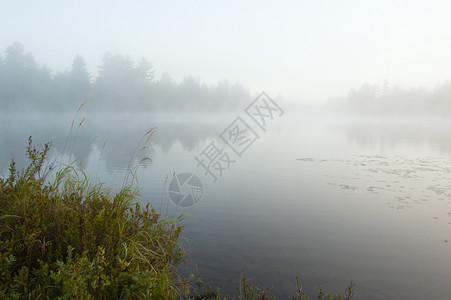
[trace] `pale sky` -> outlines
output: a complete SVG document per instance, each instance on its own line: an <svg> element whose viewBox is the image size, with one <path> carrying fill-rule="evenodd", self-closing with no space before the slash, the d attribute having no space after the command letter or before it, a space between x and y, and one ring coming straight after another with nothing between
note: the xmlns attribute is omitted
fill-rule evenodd
<svg viewBox="0 0 451 300"><path fill-rule="evenodd" d="M226 78L232 82L239 81L253 93L264 90L271 95L281 95L288 100L321 102L331 96L344 96L350 88L359 86L365 82L382 84L386 79L407 88L420 86L430 88L451 78L451 1L209 1L67 1L0 1L0 54L15 41L23 42L26 50L33 53L38 63L46 65L54 70L68 70L76 54L83 56L91 72L95 73L105 52L109 51L114 54L127 54L137 60L144 56L153 64L157 77L166 72L177 81L190 74L209 84Z"/></svg>

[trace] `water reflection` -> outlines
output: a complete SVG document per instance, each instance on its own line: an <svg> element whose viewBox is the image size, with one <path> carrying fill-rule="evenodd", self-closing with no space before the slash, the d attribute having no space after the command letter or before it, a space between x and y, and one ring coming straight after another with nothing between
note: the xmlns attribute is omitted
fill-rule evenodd
<svg viewBox="0 0 451 300"><path fill-rule="evenodd" d="M313 290L320 285L340 291L348 280L356 280L360 299L397 299L446 298L451 292L451 273L446 262L451 260L451 255L445 241L451 240L449 232L451 185L451 127L444 123L345 122L284 120L278 130L269 130L215 185L201 176L206 192L192 210L183 210L163 200L165 176L175 171L196 171L194 156L222 131L233 118L215 122L193 117L190 121L158 119L146 116L87 116L81 127L77 127L83 118L82 113L76 119L65 153L72 153L87 169L89 175L95 175L98 168L106 185L119 186L131 159L135 163L146 157L153 159L146 169L140 169L138 176L143 187L142 194L157 210L171 216L186 213L184 234L190 242L188 249L190 260L184 270L189 274L198 269L204 281L223 288L224 292L233 292L238 282L240 272L245 271L251 280L263 286L278 286L273 292L283 300L295 291L295 275L301 275L306 290ZM55 154L62 156L73 116L65 118L10 118L3 116L0 120L0 155L2 171L6 170L11 156L23 165L27 136L32 135L36 144L53 141ZM143 149L141 138L154 126L158 130L150 139L150 147ZM412 285L421 286L427 296L411 289Z"/></svg>
<svg viewBox="0 0 451 300"><path fill-rule="evenodd" d="M424 119L422 120L398 121L373 121L359 122L353 121L329 124L328 129L334 132L342 132L350 143L356 143L363 148L370 148L379 147L383 149L388 148L392 148L407 145L418 147L424 145L436 148L443 155L451 156L451 121L446 119Z"/></svg>
<svg viewBox="0 0 451 300"><path fill-rule="evenodd" d="M220 128L218 124L197 122L170 122L152 121L152 118L146 117L137 118L126 116L120 116L98 119L93 116L83 119L83 116L76 117L72 126L71 115L66 118L11 118L3 116L0 120L2 131L0 135L0 146L1 170L5 170L10 158L14 158L19 167L23 167L27 162L25 155L25 148L29 136L32 136L35 145L41 145L47 142L52 142L52 155L61 157L71 155L71 161L75 160L83 166L88 165L88 159L95 151L104 164L104 168L108 170L124 170L130 167L130 160L139 161L144 157L153 157L153 147L157 147L164 153L168 153L175 144L180 143L184 151L191 152L198 148L201 142L218 133ZM153 128L157 129L150 141L147 151L143 151L140 142L147 131Z"/></svg>

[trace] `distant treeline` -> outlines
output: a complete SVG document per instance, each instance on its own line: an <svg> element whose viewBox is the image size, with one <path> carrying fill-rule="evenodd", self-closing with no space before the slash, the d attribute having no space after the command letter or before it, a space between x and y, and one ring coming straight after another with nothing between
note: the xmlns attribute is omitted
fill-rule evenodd
<svg viewBox="0 0 451 300"><path fill-rule="evenodd" d="M179 111L186 110L195 112L199 111L232 110L241 108L251 97L248 90L238 83L232 84L224 80L215 85L207 85L191 76L186 77L180 82L175 82L167 75L163 74L159 79L155 79L155 72L150 63L144 58L136 62L128 56L106 54L98 70L98 74L95 78L88 72L84 59L80 56L75 57L70 71L54 72L50 69L37 63L31 53L26 53L22 44L17 42L7 48L0 56L0 113L15 112L53 112L74 111L83 101L87 100L91 111L108 112L125 112Z"/></svg>
<svg viewBox="0 0 451 300"><path fill-rule="evenodd" d="M359 89L353 89L349 91L347 97L330 99L328 103L329 108L335 111L349 112L353 113L362 114L389 115L414 115L429 114L451 116L451 81L447 81L442 84L440 84L430 91L423 88L404 89L397 85L390 85L387 81L382 85L364 83Z"/></svg>

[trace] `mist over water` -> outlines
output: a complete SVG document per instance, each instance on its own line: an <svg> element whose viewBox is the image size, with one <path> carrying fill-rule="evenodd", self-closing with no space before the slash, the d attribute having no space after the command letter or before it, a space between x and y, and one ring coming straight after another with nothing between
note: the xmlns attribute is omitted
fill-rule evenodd
<svg viewBox="0 0 451 300"><path fill-rule="evenodd" d="M451 80L449 1L383 1L375 5L350 1L331 3L311 3L295 1L230 1L226 4L172 1L162 3L141 1L131 4L102 1L92 3L5 3L0 11L0 75L0 176L7 176L12 157L20 170L27 165L26 146L31 135L34 146L52 142L48 163L57 167L71 164L82 169L86 175L114 191L122 187L127 178L133 178L141 188L141 203L150 203L160 214L173 218L183 215L183 235L188 240L188 263L177 268L183 275L198 274L204 282L233 295L242 271L252 283L269 288L281 300L295 294L295 276L300 276L305 291L312 296L319 285L338 294L350 280L356 282L356 299L448 299L451 292L451 230ZM184 207L170 196L188 193L193 186L171 190L191 175L202 183L194 206ZM204 168L213 153L218 160ZM248 132L240 137L240 128Z"/></svg>
<svg viewBox="0 0 451 300"><path fill-rule="evenodd" d="M190 242L188 249L189 262L179 270L188 275L198 270L201 278L233 294L238 274L243 270L251 280L265 286L274 286L273 293L283 298L291 295L294 276L302 276L305 287L312 291L319 285L326 285L338 293L350 279L357 281L359 297L374 299L421 298L425 297L446 298L450 291L448 281L451 275L445 262L451 259L449 249L451 216L451 144L448 120L370 121L306 116L287 112L241 156L214 182L194 160L211 141L219 142L218 135L234 120L233 115L225 115L220 118L177 116L173 119L131 114L103 116L90 115L79 128L74 128L66 145L66 140L71 124L69 117L47 121L39 116L1 117L1 126L6 129L0 137L1 172L6 175L9 157L15 157L20 167L25 165L24 147L30 134L37 145L52 139L53 147L52 159L67 161L69 152L76 164L81 164L86 172L112 188L120 187L132 164L137 165L143 156L151 160L139 165L137 172L143 203L149 203L162 214L172 217L184 214L184 235ZM168 179L180 172L192 172L202 180L203 194L198 203L190 208L177 207L168 197ZM146 150L140 152L135 150L144 133L154 127L158 128ZM83 108L73 123L78 124L85 116ZM422 286L422 293L409 289L412 284Z"/></svg>

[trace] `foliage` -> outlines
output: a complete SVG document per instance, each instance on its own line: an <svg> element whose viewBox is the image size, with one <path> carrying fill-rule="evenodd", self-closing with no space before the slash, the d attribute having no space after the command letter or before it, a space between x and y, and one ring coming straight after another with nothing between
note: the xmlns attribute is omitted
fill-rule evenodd
<svg viewBox="0 0 451 300"><path fill-rule="evenodd" d="M187 110L193 112L220 110L235 110L250 101L250 93L240 83L232 84L225 80L209 86L192 76L187 76L180 82L173 81L167 74L163 74L160 79L155 79L155 72L150 62L143 58L137 61L125 55L106 53L98 70L98 76L91 76L84 60L79 54L74 59L70 70L54 72L46 67L39 66L31 53L26 53L24 46L20 43L16 42L4 51L4 55L0 54L0 111L5 112L52 112L56 111L63 112L73 109L74 104L88 99L91 107L96 112L131 112L178 111Z"/></svg>
<svg viewBox="0 0 451 300"><path fill-rule="evenodd" d="M228 296L221 295L219 289L214 290L210 285L204 285L203 281L198 277L194 284L186 284L186 289L184 293L184 299L196 300L201 299L217 300L222 299L236 299L235 297L231 298ZM244 273L241 273L239 286L236 290L238 299L247 300L271 300L275 299L275 296L271 296L271 288L262 288L253 284L250 284ZM354 295L354 290L355 284L351 281L345 290L344 294L338 294L333 296L330 292L324 292L322 288L320 287L317 294L316 299L321 300L350 300ZM313 299L304 293L303 289L298 277L296 277L296 284L297 290L295 295L290 299L297 300L308 300ZM190 279L191 283L193 281L195 276L193 274Z"/></svg>
<svg viewBox="0 0 451 300"><path fill-rule="evenodd" d="M0 181L0 298L23 299L27 298L38 299L58 298L65 299L84 299L175 298L178 291L173 267L184 259L183 249L179 241L179 235L182 229L176 222L161 217L147 205L143 207L137 202L138 192L129 185L114 195L100 185L93 185L84 173L69 166L57 172L54 182L46 182L46 171L44 161L50 147L47 143L40 151L33 146L30 138L27 150L30 165L21 172L16 171L14 160L11 164L9 177Z"/></svg>
<svg viewBox="0 0 451 300"><path fill-rule="evenodd" d="M240 280L240 288L238 291L240 299L246 300L257 299L263 300L268 299L275 299L275 297L270 295L270 288L262 289L261 287L249 284L246 278L242 272ZM355 284L351 281L349 285L347 286L344 294L342 295L338 294L333 297L330 292L325 293L320 286L317 297L318 300L349 300L353 297L354 293L354 288ZM312 299L304 293L298 277L296 277L296 283L297 289L296 296L292 297L293 300L307 300Z"/></svg>
<svg viewBox="0 0 451 300"><path fill-rule="evenodd" d="M423 88L418 88L404 89L397 85L390 85L387 81L382 85L364 83L359 88L350 90L345 98L330 99L328 104L330 109L337 111L341 111L359 114L382 115L413 115L430 114L448 116L451 111L451 81L446 81L438 85L433 89L429 91Z"/></svg>
<svg viewBox="0 0 451 300"><path fill-rule="evenodd" d="M317 298L319 300L350 300L354 295L354 291L355 283L351 281L348 286L347 286L343 295L337 294L339 295L332 296L330 292L325 293L322 289L322 287L319 287ZM291 299L296 300L306 300L310 299L303 291L302 285L301 285L298 277L296 275L296 283L297 289L296 296Z"/></svg>
<svg viewBox="0 0 451 300"><path fill-rule="evenodd" d="M243 273L242 273L240 277L240 287L238 290L238 294L239 292L240 299L246 299L244 300L253 299L262 299L260 300L268 299L274 299L275 297L268 298L271 296L269 296L270 288L263 289L259 286L251 285L248 283L246 278Z"/></svg>

